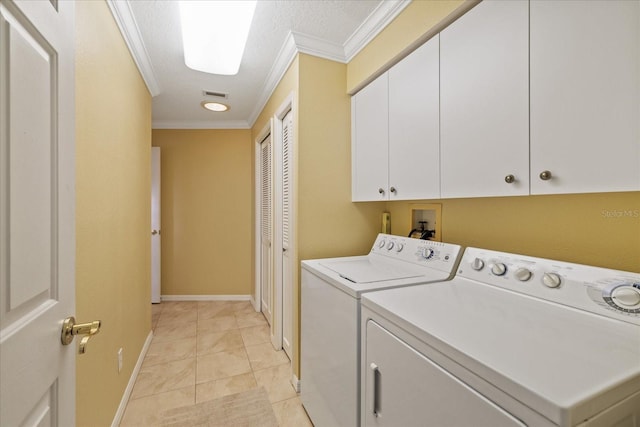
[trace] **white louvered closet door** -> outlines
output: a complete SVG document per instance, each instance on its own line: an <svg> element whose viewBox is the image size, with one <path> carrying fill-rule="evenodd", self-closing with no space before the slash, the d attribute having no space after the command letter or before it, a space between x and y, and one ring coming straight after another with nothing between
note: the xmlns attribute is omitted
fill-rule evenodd
<svg viewBox="0 0 640 427"><path fill-rule="evenodd" d="M283 250L282 265L282 300L283 314L282 319L283 323L282 328L283 335L282 344L284 350L291 360L292 355L293 323L292 324L293 312L293 278L295 265L291 248L292 188L292 179L291 172L293 137L293 114L290 110L283 119L282 136L282 246Z"/></svg>
<svg viewBox="0 0 640 427"><path fill-rule="evenodd" d="M272 303L273 293L272 266L272 143L271 136L269 134L261 144L260 168L261 186L261 293L261 310L269 323L272 324Z"/></svg>

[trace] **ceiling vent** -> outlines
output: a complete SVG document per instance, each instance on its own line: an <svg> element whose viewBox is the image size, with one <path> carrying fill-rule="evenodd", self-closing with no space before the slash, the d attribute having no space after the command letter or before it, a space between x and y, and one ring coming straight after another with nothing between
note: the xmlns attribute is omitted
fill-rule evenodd
<svg viewBox="0 0 640 427"><path fill-rule="evenodd" d="M213 91L209 91L203 90L203 95L206 96L211 96L226 99L228 98L228 94L226 93Z"/></svg>

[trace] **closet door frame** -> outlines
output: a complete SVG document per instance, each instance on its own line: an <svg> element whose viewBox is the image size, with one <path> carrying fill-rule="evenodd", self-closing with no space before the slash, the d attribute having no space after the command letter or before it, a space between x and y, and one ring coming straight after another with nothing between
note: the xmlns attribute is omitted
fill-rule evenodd
<svg viewBox="0 0 640 427"><path fill-rule="evenodd" d="M254 251L255 255L254 264L254 296L251 302L256 312L262 312L262 291L262 268L261 264L262 258L262 181L262 158L261 154L262 144L265 139L273 135L273 121L269 120L268 122L258 135L254 142L255 152L255 200L254 204L255 224L255 242ZM272 139L272 148L273 146L273 137Z"/></svg>
<svg viewBox="0 0 640 427"><path fill-rule="evenodd" d="M283 268L283 196L282 192L283 170L282 155L283 121L289 112L293 114L295 126L295 115L294 94L290 93L276 111L273 118L274 178L274 220L273 247L275 295L272 303L273 321L271 329L271 339L273 347L277 350L283 349L283 323L285 319L293 323L293 306L285 308L283 299L284 295L283 282L286 273L291 275L292 289L295 284L298 271L294 266L298 266L296 239L296 196L295 184L296 170L295 151L296 143L295 128L293 138L290 142L289 177L290 204L289 221L289 243L288 254L291 258L292 271L285 272ZM292 335L289 340L290 348L292 353L295 346L294 339L295 334L294 325L290 324ZM284 316L284 310L289 310L289 316ZM291 359L293 354L288 354Z"/></svg>

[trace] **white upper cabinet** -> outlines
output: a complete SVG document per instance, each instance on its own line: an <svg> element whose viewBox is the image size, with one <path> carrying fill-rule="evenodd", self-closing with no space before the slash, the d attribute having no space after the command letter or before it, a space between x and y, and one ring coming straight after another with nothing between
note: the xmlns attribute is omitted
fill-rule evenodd
<svg viewBox="0 0 640 427"><path fill-rule="evenodd" d="M436 198L440 198L439 135L439 37L437 35L389 70L389 200L402 200Z"/></svg>
<svg viewBox="0 0 640 427"><path fill-rule="evenodd" d="M462 197L525 195L529 193L529 124L528 1L504 1L484 0L440 33L441 129L441 190L443 198Z"/></svg>
<svg viewBox="0 0 640 427"><path fill-rule="evenodd" d="M624 0L620 1L532 1L530 13L531 35L531 194L573 193L640 190L640 2ZM538 176L544 171L550 171L550 179L544 180Z"/></svg>
<svg viewBox="0 0 640 427"><path fill-rule="evenodd" d="M640 191L640 0L484 0L352 98L352 197L354 201L399 200L627 191Z"/></svg>
<svg viewBox="0 0 640 427"><path fill-rule="evenodd" d="M388 76L386 72L351 98L352 106L352 201L358 201L388 200Z"/></svg>
<svg viewBox="0 0 640 427"><path fill-rule="evenodd" d="M439 45L437 36L431 39L384 74L359 92L352 99L352 197L353 201L400 200L439 198Z"/></svg>

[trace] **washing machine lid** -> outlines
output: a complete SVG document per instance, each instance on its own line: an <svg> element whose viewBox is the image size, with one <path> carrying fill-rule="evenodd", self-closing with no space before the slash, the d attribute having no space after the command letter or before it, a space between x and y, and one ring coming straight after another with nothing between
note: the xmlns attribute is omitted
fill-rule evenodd
<svg viewBox="0 0 640 427"><path fill-rule="evenodd" d="M356 259L345 259L331 260L320 262L320 265L336 273L343 278L357 284L363 284L419 277L425 274L425 268L417 268L413 265L408 263L392 262L384 262L379 260L375 260L370 257L364 257Z"/></svg>
<svg viewBox="0 0 640 427"><path fill-rule="evenodd" d="M457 277L448 282L386 290L363 295L362 302L363 306L393 323L454 361L559 425L573 425L596 414L640 389L640 328L635 325L497 288L467 279Z"/></svg>

